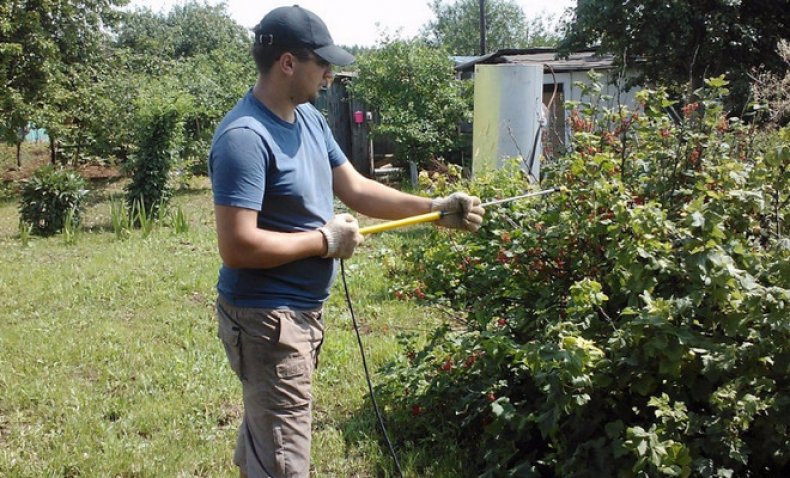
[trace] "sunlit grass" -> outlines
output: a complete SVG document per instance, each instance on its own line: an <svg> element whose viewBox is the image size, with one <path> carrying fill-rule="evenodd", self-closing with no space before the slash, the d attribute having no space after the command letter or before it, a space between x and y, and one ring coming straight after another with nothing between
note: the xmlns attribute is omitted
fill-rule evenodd
<svg viewBox="0 0 790 478"><path fill-rule="evenodd" d="M231 459L241 412L240 386L229 369L216 334L213 307L218 259L209 190L203 182L198 188L180 192L173 198L173 216L146 236L137 228L120 235L124 225L111 206L122 194L120 184L94 193L79 228L67 241L60 235L45 239L20 233L15 201L0 203L0 370L0 477L66 476L238 476ZM370 407L363 370L339 279L326 309L327 335L316 380L313 466L314 476L393 476L393 468ZM404 331L422 333L443 319L438 312L415 303L395 300L389 292L393 278L386 276L386 262L397 261L400 247L417 247L403 240L412 234L391 233L370 237L346 266L350 288L375 381L377 368L398 353L397 334ZM407 476L462 476L449 445L446 450L398 450Z"/></svg>

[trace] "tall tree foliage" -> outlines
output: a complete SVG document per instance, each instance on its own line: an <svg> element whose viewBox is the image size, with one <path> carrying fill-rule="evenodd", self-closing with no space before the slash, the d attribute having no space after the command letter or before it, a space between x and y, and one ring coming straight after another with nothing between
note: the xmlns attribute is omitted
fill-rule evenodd
<svg viewBox="0 0 790 478"><path fill-rule="evenodd" d="M4 142L17 143L19 131L26 125L30 115L30 105L46 86L50 65L47 59L54 57L57 53L54 43L42 34L42 27L38 12L28 8L21 2L5 2L0 5L0 84L4 85L0 90L0 136Z"/></svg>
<svg viewBox="0 0 790 478"><path fill-rule="evenodd" d="M124 56L124 61L131 76L143 72L138 81L143 84L153 83L159 97L184 97L190 106L184 109L179 123L184 129L181 156L198 172L204 172L206 154L214 126L254 80L255 69L249 53L250 45L250 34L228 15L224 5L212 6L192 1L175 7L166 14L158 14L144 9L125 14L115 32L115 45ZM127 137L132 135L132 130L126 127ZM122 102L117 108L124 108Z"/></svg>
<svg viewBox="0 0 790 478"><path fill-rule="evenodd" d="M787 13L790 9L789 0L578 0L575 12L564 25L565 37L560 46L566 51L599 43L602 50L614 54L619 60L631 63L637 57L645 60L641 65L646 80L684 87L688 95L701 86L704 78L724 74L732 81L735 103L744 103L749 82L748 74L753 68L763 65L770 71L781 72L787 70L776 50L778 40L790 37L790 24L787 20Z"/></svg>
<svg viewBox="0 0 790 478"><path fill-rule="evenodd" d="M48 128L51 137L58 134L59 126L75 123L73 112L86 106L88 100L78 91L87 83L95 80L94 68L101 64L102 49L106 42L105 28L113 23L116 17L116 7L126 4L128 0L10 0L0 5L0 79L5 87L0 92L0 133L5 141L15 141L20 128L33 121Z"/></svg>
<svg viewBox="0 0 790 478"><path fill-rule="evenodd" d="M135 99L149 82L161 89L175 87L179 92L162 92L162 96L191 95L193 110L184 112L187 150L196 157L202 154L213 125L254 79L254 68L249 57L249 33L229 17L224 5L214 6L192 1L177 6L164 15L142 10L123 12L117 8L126 4L128 0L10 0L0 3L0 115L0 140L11 143L18 141L18 134L30 121L46 129L51 139L52 159L80 161L85 158L126 159L134 152ZM175 81L162 81L169 76Z"/></svg>
<svg viewBox="0 0 790 478"><path fill-rule="evenodd" d="M506 48L521 48L543 46L552 46L559 38L552 30L549 20L538 17L528 21L521 7L512 0L485 0L486 37L487 48L488 52ZM480 54L480 9L479 0L456 0L448 4L441 0L432 0L429 5L435 18L423 27L422 34L428 42L444 47L454 55L473 55Z"/></svg>
<svg viewBox="0 0 790 478"><path fill-rule="evenodd" d="M166 14L155 13L148 9L142 9L123 14L115 32L115 45L134 53L138 58L145 57L149 64L171 63L177 60L187 59L217 51L237 59L241 56L248 57L249 43L249 33L228 16L225 5L213 6L192 1L176 6Z"/></svg>
<svg viewBox="0 0 790 478"><path fill-rule="evenodd" d="M114 46L117 50L125 52L127 67L133 70L156 74L165 62L172 60L175 56L175 41L173 37L176 32L167 22L165 15L153 12L149 9L139 9L122 13L119 22L113 30Z"/></svg>

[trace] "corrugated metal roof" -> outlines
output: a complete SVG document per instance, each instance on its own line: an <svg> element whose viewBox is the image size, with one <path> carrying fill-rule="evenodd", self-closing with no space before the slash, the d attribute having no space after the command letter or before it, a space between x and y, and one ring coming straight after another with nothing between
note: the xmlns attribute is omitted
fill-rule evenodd
<svg viewBox="0 0 790 478"><path fill-rule="evenodd" d="M549 65L555 72L572 71L587 71L591 69L604 69L613 68L614 57L610 55L598 55L595 50L588 50L571 53L567 58L557 58L555 49L543 48L524 50L501 50L472 60L456 67L457 71L465 71L473 69L476 64L497 64L506 63L539 64Z"/></svg>
<svg viewBox="0 0 790 478"><path fill-rule="evenodd" d="M456 67L465 64L478 59L481 56L460 56L454 55L456 56L451 56L452 61L453 60L455 68Z"/></svg>

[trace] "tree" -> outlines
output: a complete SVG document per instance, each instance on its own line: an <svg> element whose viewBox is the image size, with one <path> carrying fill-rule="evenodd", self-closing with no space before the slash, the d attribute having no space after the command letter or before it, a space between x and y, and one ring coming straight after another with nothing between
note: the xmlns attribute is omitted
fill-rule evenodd
<svg viewBox="0 0 790 478"><path fill-rule="evenodd" d="M375 136L391 135L395 142L399 159L426 164L432 157L453 147L459 121L469 115L470 105L464 98L461 80L456 80L452 63L446 49L430 47L420 40L392 40L386 39L376 51L357 57L358 75L350 85L353 93L369 104L377 107L381 120L370 129Z"/></svg>
<svg viewBox="0 0 790 478"><path fill-rule="evenodd" d="M192 1L181 5L175 6L167 16L167 23L175 30L174 41L174 53L176 58L191 57L220 50L226 52L232 51L236 53L235 58L240 53L248 58L250 45L250 35L248 31L236 23L227 13L225 4L213 6Z"/></svg>
<svg viewBox="0 0 790 478"><path fill-rule="evenodd" d="M175 57L175 41L173 37L176 31L166 22L166 16L147 9L139 9L122 13L118 22L113 29L113 44L116 49L124 51L126 56L124 60L128 69L153 74L157 74L164 64Z"/></svg>
<svg viewBox="0 0 790 478"><path fill-rule="evenodd" d="M31 121L47 128L50 139L53 163L57 150L58 134L63 124L76 124L74 113L90 101L79 91L95 79L91 70L101 67L102 49L107 39L106 28L116 20L116 7L126 4L128 0L13 0L0 6L0 79L5 87L0 93L0 132L6 141L15 140L17 131Z"/></svg>
<svg viewBox="0 0 790 478"><path fill-rule="evenodd" d="M214 6L190 2L175 7L166 14L158 14L145 9L124 14L114 32L116 48L123 53L124 67L139 85L133 95L144 89L157 91L160 95L189 98L188 106L182 111L178 124L185 129L181 143L181 154L193 171L204 172L209 144L214 127L254 80L255 69L249 51L251 41L249 33L228 15L224 5ZM133 131L131 123L126 123L124 139L128 139ZM117 105L120 110L131 103L125 100ZM181 168L181 164L174 164L173 168ZM173 91L162 92L163 87Z"/></svg>
<svg viewBox="0 0 790 478"><path fill-rule="evenodd" d="M250 36L248 31L236 23L226 12L225 5L211 6L194 2L175 7L165 18L172 31L174 58L178 60L171 70L182 90L193 99L192 106L184 115L185 136L182 157L193 172L207 173L207 158L214 127L225 114L254 81L255 68L250 53Z"/></svg>
<svg viewBox="0 0 790 478"><path fill-rule="evenodd" d="M115 31L115 45L133 52L137 55L167 62L193 57L219 50L238 58L240 54L249 56L250 34L228 15L224 4L213 6L192 1L176 6L166 14L153 13L149 8L123 13Z"/></svg>
<svg viewBox="0 0 790 478"><path fill-rule="evenodd" d="M190 96L182 93L170 83L176 81L174 77L163 78L162 84L150 82L145 86L145 90L136 100L136 109L135 134L138 147L132 166L132 180L126 187L126 201L131 215L139 226L143 224L143 218L158 217L171 198L170 174L179 157L183 144L183 118L192 108Z"/></svg>
<svg viewBox="0 0 790 478"><path fill-rule="evenodd" d="M560 37L551 32L550 21L539 16L528 22L521 7L514 0L486 0L485 5L486 43L488 51L509 48L521 48L553 45ZM442 0L432 0L429 5L435 18L423 27L422 34L429 43L443 46L454 55L480 55L480 7L479 0L457 0L446 5Z"/></svg>
<svg viewBox="0 0 790 478"><path fill-rule="evenodd" d="M0 84L4 85L0 90L0 140L17 145L21 142L19 132L26 127L30 119L34 105L47 84L53 64L57 61L58 50L52 38L45 34L40 12L28 2L11 1L0 4Z"/></svg>
<svg viewBox="0 0 790 478"><path fill-rule="evenodd" d="M643 60L640 66L644 75L641 81L651 81L686 88L687 97L702 85L703 79L724 74L731 81L736 104L745 104L749 86L748 72L762 65L770 71L782 73L787 67L776 52L778 40L790 37L790 22L786 21L790 5L790 0L677 0L670 2L659 0L578 0L575 11L565 24L561 49L565 52L599 43L601 51L614 54L618 62L633 63L636 58Z"/></svg>
<svg viewBox="0 0 790 478"><path fill-rule="evenodd" d="M779 125L786 124L790 119L790 41L782 40L777 47L777 51L785 63L786 67L784 76L779 75L759 70L755 71L754 94L755 102L767 106L766 123Z"/></svg>

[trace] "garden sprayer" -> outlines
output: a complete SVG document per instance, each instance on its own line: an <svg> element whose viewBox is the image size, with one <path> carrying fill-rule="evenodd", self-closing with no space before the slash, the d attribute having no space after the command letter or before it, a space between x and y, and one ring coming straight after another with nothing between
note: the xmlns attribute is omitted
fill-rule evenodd
<svg viewBox="0 0 790 478"><path fill-rule="evenodd" d="M421 223L436 221L449 214L455 214L455 212L435 211L429 213L418 215L361 228L359 232L364 235L377 233ZM560 191L560 188L551 188L547 189L502 199L494 200L481 204L482 208L507 203L531 197L544 195Z"/></svg>

